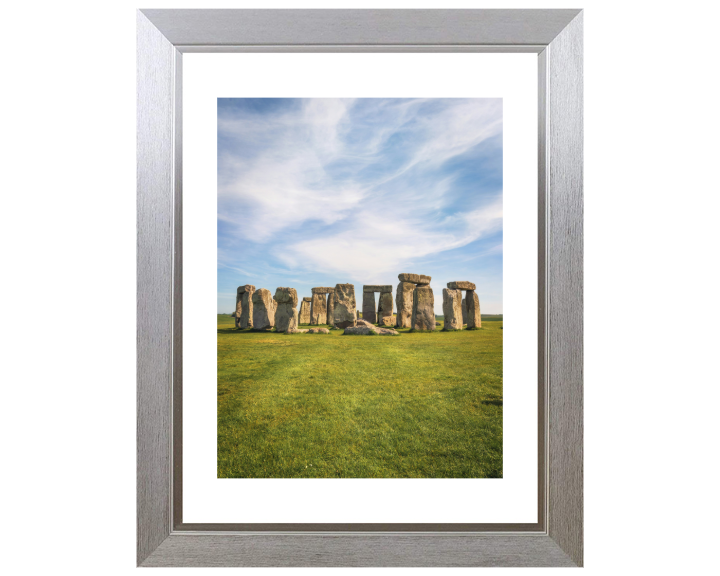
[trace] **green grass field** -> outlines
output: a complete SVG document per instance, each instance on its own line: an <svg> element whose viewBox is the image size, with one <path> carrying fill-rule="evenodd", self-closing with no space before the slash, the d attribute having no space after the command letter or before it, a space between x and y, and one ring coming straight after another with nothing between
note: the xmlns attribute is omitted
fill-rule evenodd
<svg viewBox="0 0 720 576"><path fill-rule="evenodd" d="M230 315L218 315L218 478L395 478L502 477L503 415L502 316L483 316L482 330L445 332L411 333L404 328L399 336L344 336L342 330L332 330L329 335L264 333L236 330Z"/></svg>

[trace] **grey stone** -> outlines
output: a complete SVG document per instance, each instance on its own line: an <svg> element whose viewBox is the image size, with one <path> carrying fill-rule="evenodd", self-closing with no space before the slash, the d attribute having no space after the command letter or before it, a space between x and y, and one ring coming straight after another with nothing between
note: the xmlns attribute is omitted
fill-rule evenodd
<svg viewBox="0 0 720 576"><path fill-rule="evenodd" d="M277 307L275 311L275 329L279 332L284 332L293 327L297 328L297 319L298 313L295 307L298 301L297 291L293 288L287 288L281 287L276 289L274 299L277 303Z"/></svg>
<svg viewBox="0 0 720 576"><path fill-rule="evenodd" d="M311 307L311 298L305 297L301 302L298 320L298 324L309 324L311 316L310 317Z"/></svg>
<svg viewBox="0 0 720 576"><path fill-rule="evenodd" d="M392 293L392 285L363 285L363 293L369 292Z"/></svg>
<svg viewBox="0 0 720 576"><path fill-rule="evenodd" d="M334 288L332 293L330 293L327 298L327 305L326 324L332 325L333 320L334 306L334 298L333 296L334 292Z"/></svg>
<svg viewBox="0 0 720 576"><path fill-rule="evenodd" d="M391 292L384 292L380 294L378 306L377 319L378 324L394 326L395 322L393 318L393 298ZM388 318L390 323L388 325Z"/></svg>
<svg viewBox="0 0 720 576"><path fill-rule="evenodd" d="M360 326L373 327L373 324L361 318L358 318L356 322L357 326Z"/></svg>
<svg viewBox="0 0 720 576"><path fill-rule="evenodd" d="M302 329L292 328L294 329L289 329L284 333L287 334L293 334L308 333L308 329Z"/></svg>
<svg viewBox="0 0 720 576"><path fill-rule="evenodd" d="M327 324L327 306L325 292L314 292L313 294L311 303L310 320L310 325Z"/></svg>
<svg viewBox="0 0 720 576"><path fill-rule="evenodd" d="M447 288L454 290L476 290L476 284L466 281L454 281L447 283Z"/></svg>
<svg viewBox="0 0 720 576"><path fill-rule="evenodd" d="M466 293L467 321L467 327L468 329L481 327L481 315L479 297L475 291L468 290Z"/></svg>
<svg viewBox="0 0 720 576"><path fill-rule="evenodd" d="M467 324L467 313L466 300L464 297L462 300L462 321L464 325Z"/></svg>
<svg viewBox="0 0 720 576"><path fill-rule="evenodd" d="M284 303L290 303L294 309L295 305L297 307L298 299L297 291L293 288L281 287L277 288L274 296L274 300L279 304Z"/></svg>
<svg viewBox="0 0 720 576"><path fill-rule="evenodd" d="M356 325L356 302L353 284L337 284L333 295L334 299L333 322L333 326L337 328L345 328Z"/></svg>
<svg viewBox="0 0 720 576"><path fill-rule="evenodd" d="M429 285L431 281L431 277L429 276L416 274L402 273L398 275L398 279L402 282L407 282L412 283L418 285Z"/></svg>
<svg viewBox="0 0 720 576"><path fill-rule="evenodd" d="M413 292L415 288L415 284L407 282L400 282L397 287L396 294L396 305L397 307L396 326L400 328L406 328L411 326L412 311L413 303Z"/></svg>
<svg viewBox="0 0 720 576"><path fill-rule="evenodd" d="M377 327L376 326L375 331L378 335L389 335L393 336L395 335L399 335L399 332L395 331L394 329L388 328Z"/></svg>
<svg viewBox="0 0 720 576"><path fill-rule="evenodd" d="M316 287L311 289L312 294L331 294L335 291L333 287Z"/></svg>
<svg viewBox="0 0 720 576"><path fill-rule="evenodd" d="M318 328L314 329L309 329L308 333L313 334L328 334L330 333L328 329L326 328Z"/></svg>
<svg viewBox="0 0 720 576"><path fill-rule="evenodd" d="M253 322L252 327L256 330L268 330L275 326L275 310L274 301L269 290L262 288L253 293L252 298Z"/></svg>
<svg viewBox="0 0 720 576"><path fill-rule="evenodd" d="M345 328L343 335L373 335L377 334L375 331L375 327L371 326L349 326Z"/></svg>
<svg viewBox="0 0 720 576"><path fill-rule="evenodd" d="M417 286L413 292L413 305L411 323L411 328L415 330L435 330L434 300L433 289L429 286Z"/></svg>
<svg viewBox="0 0 720 576"><path fill-rule="evenodd" d="M253 327L253 310L254 308L252 299L255 292L255 287L251 285L246 285L238 288L238 292L242 288L240 304L240 312L239 329L245 329L249 327Z"/></svg>
<svg viewBox="0 0 720 576"><path fill-rule="evenodd" d="M445 288L443 291L443 300L444 330L461 330L463 325L462 312L462 290Z"/></svg>
<svg viewBox="0 0 720 576"><path fill-rule="evenodd" d="M375 297L374 292L363 292L363 297L362 318L367 321L373 324L376 322L375 301Z"/></svg>

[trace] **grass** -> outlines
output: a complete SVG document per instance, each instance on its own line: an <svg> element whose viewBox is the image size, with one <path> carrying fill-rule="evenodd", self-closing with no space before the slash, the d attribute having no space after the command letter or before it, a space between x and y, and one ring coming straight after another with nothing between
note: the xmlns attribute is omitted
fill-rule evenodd
<svg viewBox="0 0 720 576"><path fill-rule="evenodd" d="M327 335L263 333L235 330L233 317L218 314L218 478L393 478L502 477L502 320L484 322L481 330L446 332L413 332L402 328L400 336L344 336L342 330L333 330Z"/></svg>

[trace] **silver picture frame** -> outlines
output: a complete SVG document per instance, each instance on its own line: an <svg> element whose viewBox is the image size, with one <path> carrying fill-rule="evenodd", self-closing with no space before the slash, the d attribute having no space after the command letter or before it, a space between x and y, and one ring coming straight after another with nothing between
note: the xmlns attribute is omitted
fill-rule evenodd
<svg viewBox="0 0 720 576"><path fill-rule="evenodd" d="M583 566L583 12L579 10L138 10L137 14L137 566ZM182 55L191 52L526 52L538 55L538 204L539 208L538 357L538 523L522 524L187 524L182 515Z"/></svg>

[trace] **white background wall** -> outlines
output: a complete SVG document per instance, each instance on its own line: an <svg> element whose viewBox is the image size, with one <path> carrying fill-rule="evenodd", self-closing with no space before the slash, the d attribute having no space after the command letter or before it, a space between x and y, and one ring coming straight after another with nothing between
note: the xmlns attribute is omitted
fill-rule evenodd
<svg viewBox="0 0 720 576"><path fill-rule="evenodd" d="M384 2L381 7L586 7L586 53L586 567L593 574L680 570L689 574L710 573L718 534L717 413L718 400L718 191L718 62L713 52L718 12L712 2L655 3L612 0L576 2L413 2ZM0 216L3 279L0 296L3 467L2 566L10 574L65 570L80 574L128 574L134 569L135 495L134 172L135 2L15 3L3 10L1 115L2 153ZM214 2L211 7L373 7L381 3L339 2ZM153 1L152 7L196 7L202 3Z"/></svg>

